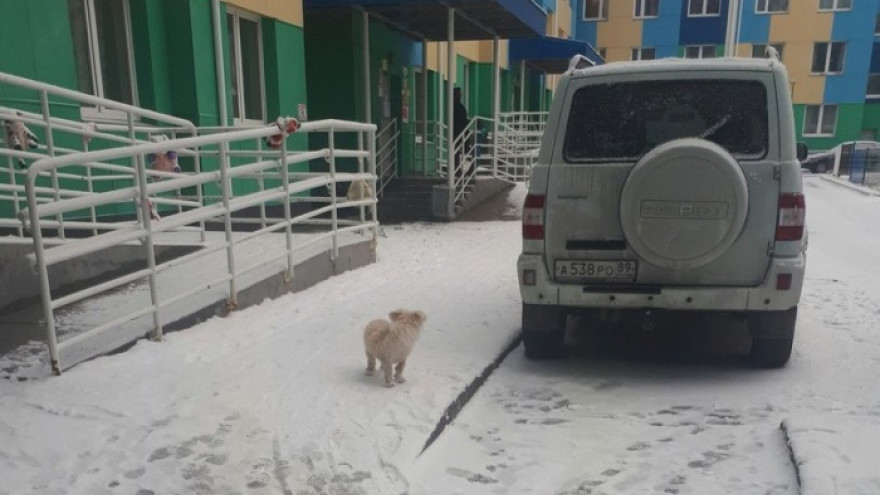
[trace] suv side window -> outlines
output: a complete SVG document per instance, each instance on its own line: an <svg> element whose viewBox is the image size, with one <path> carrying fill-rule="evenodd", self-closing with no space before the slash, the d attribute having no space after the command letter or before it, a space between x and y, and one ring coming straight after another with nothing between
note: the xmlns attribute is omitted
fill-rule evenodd
<svg viewBox="0 0 880 495"><path fill-rule="evenodd" d="M766 155L768 144L767 90L761 82L740 80L673 80L668 81L642 81L608 84L592 84L578 89L572 97L564 144L564 158L568 162L615 161L635 161L659 144L679 138L696 137L712 141L728 150L735 158L758 159Z"/></svg>

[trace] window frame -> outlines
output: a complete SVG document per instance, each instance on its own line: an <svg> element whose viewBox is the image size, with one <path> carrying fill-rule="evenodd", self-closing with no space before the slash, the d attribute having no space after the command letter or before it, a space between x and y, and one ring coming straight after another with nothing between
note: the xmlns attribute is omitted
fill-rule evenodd
<svg viewBox="0 0 880 495"><path fill-rule="evenodd" d="M770 2L773 0L755 0L755 14L763 15L786 14L789 12L789 5L787 2L785 10L770 10ZM762 1L764 4L764 9L762 10L758 8Z"/></svg>
<svg viewBox="0 0 880 495"><path fill-rule="evenodd" d="M235 72L229 74L231 83L239 89L237 97L233 97L231 112L229 114L235 126L259 125L266 123L267 117L265 71L265 55L263 43L262 19L259 14L232 7L226 7L227 23L230 15L233 19L233 39L228 40L230 44L228 49L236 51L230 54L230 62L235 61ZM242 19L257 23L257 41L259 72L260 100L262 119L250 119L246 117L244 82L244 78L241 54L241 26L240 22ZM236 81L232 81L232 75L236 75ZM234 117L237 108L239 117Z"/></svg>
<svg viewBox="0 0 880 495"><path fill-rule="evenodd" d="M866 87L865 96L865 100L880 100L880 90L874 94L867 92L871 85L871 78L880 78L880 72L875 73L868 73L868 82Z"/></svg>
<svg viewBox="0 0 880 495"><path fill-rule="evenodd" d="M90 74L92 85L92 95L101 98L106 98L103 77L103 70L98 33L97 16L94 0L74 0L81 2L84 10L85 20L86 41L88 52ZM134 106L139 106L136 68L132 32L130 4L129 0L121 0L123 8L123 27L126 43L127 70L130 82L131 102L118 102ZM126 112L99 106L84 105L79 109L82 120L117 122L124 122L128 120ZM139 120L139 116L134 116L135 121Z"/></svg>
<svg viewBox="0 0 880 495"><path fill-rule="evenodd" d="M709 0L689 0L687 7L687 17L691 18L712 17L719 17L721 14L721 6L722 2L723 1L719 0L718 5L718 12L712 13L707 12ZM696 14L691 14L691 7L694 1L698 1L702 3L702 13Z"/></svg>
<svg viewBox="0 0 880 495"><path fill-rule="evenodd" d="M849 7L843 8L838 6L838 3L842 0L831 0L833 4L831 8L822 8L821 3L822 5L822 0L818 0L818 12L844 12L852 10L852 0L848 0L851 1Z"/></svg>
<svg viewBox="0 0 880 495"><path fill-rule="evenodd" d="M633 47L631 50L631 61L656 60L656 47ZM650 51L652 57L648 58L644 58L645 51Z"/></svg>
<svg viewBox="0 0 880 495"><path fill-rule="evenodd" d="M842 41L823 41L819 42L814 42L813 53L811 64L810 74L818 76L819 75L839 75L844 73L846 57L846 42ZM826 46L824 65L823 71L817 72L814 70L813 63L816 57L816 50L818 45L825 44ZM843 49L840 59L840 71L831 71L830 68L832 51L835 44L842 45Z"/></svg>
<svg viewBox="0 0 880 495"><path fill-rule="evenodd" d="M822 104L805 105L802 127L802 136L807 137L825 137L834 136L836 133L836 126L838 119L839 106L835 104L831 105ZM822 133L823 121L826 114L825 110L830 107L835 107L834 120L831 133ZM807 133L807 120L809 109L812 108L818 108L817 128L815 133Z"/></svg>
<svg viewBox="0 0 880 495"><path fill-rule="evenodd" d="M699 45L687 45L683 48L685 49L684 58L693 60L718 58L717 53L717 46L710 44L703 44ZM695 48L699 49L699 57L688 57L687 54L689 48ZM711 49L713 54L712 57L705 57L704 52L711 47Z"/></svg>
<svg viewBox="0 0 880 495"><path fill-rule="evenodd" d="M633 19L651 19L659 17L660 0L634 0L633 9ZM656 2L657 6L656 10L656 14L649 15L645 14L648 2Z"/></svg>
<svg viewBox="0 0 880 495"><path fill-rule="evenodd" d="M611 0L598 0L599 4L599 13L598 17L587 17L587 6L588 0L584 0L583 7L582 15L582 19L586 21L608 21L608 5Z"/></svg>
<svg viewBox="0 0 880 495"><path fill-rule="evenodd" d="M752 43L752 58L765 58L766 47L770 46L777 50L781 62L784 58L784 54L785 42L769 42L767 43ZM755 56L754 51L755 47L763 47L760 56Z"/></svg>

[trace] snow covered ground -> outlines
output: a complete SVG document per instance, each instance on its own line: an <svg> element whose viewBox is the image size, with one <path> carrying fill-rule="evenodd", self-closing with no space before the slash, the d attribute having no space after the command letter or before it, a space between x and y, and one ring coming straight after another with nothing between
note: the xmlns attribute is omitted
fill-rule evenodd
<svg viewBox="0 0 880 495"><path fill-rule="evenodd" d="M577 326L571 332L574 358L550 364L529 362L517 351L510 356L410 474L414 493L436 494L527 493L584 494L746 494L775 495L799 493L798 479L780 422L790 420L794 455L799 465L804 495L840 493L866 495L880 493L876 467L880 452L877 422L880 418L880 337L875 327L880 310L880 272L876 260L880 253L880 201L811 176L805 178L810 239L807 275L792 361L782 370L753 370L745 363L748 340L745 330L732 325L721 335L712 324L669 329L660 335L604 336Z"/></svg>
<svg viewBox="0 0 880 495"><path fill-rule="evenodd" d="M646 336L600 334L576 324L571 329L572 357L558 362L528 362L516 349L426 453L417 455L448 404L518 334L520 313L514 261L520 249L520 225L516 220L386 227L376 264L338 276L310 289L172 334L161 343L141 342L128 352L87 362L54 379L20 382L0 379L0 494L123 494L208 493L235 494L448 494L515 493L568 494L797 494L800 478L804 494L874 494L880 492L875 471L880 410L880 336L875 330L880 307L877 257L880 250L880 198L866 196L815 177L805 177L810 243L807 277L792 361L782 370L753 370L745 364L748 338L735 324L689 325ZM408 383L386 390L380 378L363 376L362 325L398 307L422 308L429 318L407 368ZM521 188L512 192L511 208L523 198Z"/></svg>

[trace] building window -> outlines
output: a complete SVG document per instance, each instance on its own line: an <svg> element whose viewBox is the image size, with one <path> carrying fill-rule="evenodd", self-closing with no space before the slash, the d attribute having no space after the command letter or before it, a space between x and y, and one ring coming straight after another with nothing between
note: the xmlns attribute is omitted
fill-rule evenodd
<svg viewBox="0 0 880 495"><path fill-rule="evenodd" d="M852 4L852 0L819 0L819 11L832 11L851 10Z"/></svg>
<svg viewBox="0 0 880 495"><path fill-rule="evenodd" d="M822 42L818 43L814 43L814 48L811 72L815 74L837 74L843 72L843 68L845 52L845 42Z"/></svg>
<svg viewBox="0 0 880 495"><path fill-rule="evenodd" d="M756 13L768 13L787 12L789 0L756 0L756 7L755 9Z"/></svg>
<svg viewBox="0 0 880 495"><path fill-rule="evenodd" d="M767 44L754 44L752 47L752 58L767 58L766 52ZM784 43L772 43L768 45L773 48L778 52L780 61L783 59Z"/></svg>
<svg viewBox="0 0 880 495"><path fill-rule="evenodd" d="M597 52L602 59L605 60L607 59L606 55L607 51L607 49L603 47L604 48L598 48Z"/></svg>
<svg viewBox="0 0 880 495"><path fill-rule="evenodd" d="M262 49L260 20L258 16L230 9L227 18L227 24L230 47L230 70L232 90L233 118L239 122L251 121L256 122L264 122L263 65L263 53Z"/></svg>
<svg viewBox="0 0 880 495"><path fill-rule="evenodd" d="M640 18L657 17L659 14L659 0L634 0L634 18Z"/></svg>
<svg viewBox="0 0 880 495"><path fill-rule="evenodd" d="M656 52L655 48L643 48L633 48L631 55L631 60L635 61L642 60L654 60L656 57Z"/></svg>
<svg viewBox="0 0 880 495"><path fill-rule="evenodd" d="M720 16L721 0L689 0L688 15L689 17L712 16Z"/></svg>
<svg viewBox="0 0 880 495"><path fill-rule="evenodd" d="M716 47L713 45L694 45L685 47L685 58L696 59L701 59L716 58Z"/></svg>
<svg viewBox="0 0 880 495"><path fill-rule="evenodd" d="M608 4L610 0L585 0L584 5L584 20L607 20L608 16Z"/></svg>
<svg viewBox="0 0 880 495"><path fill-rule="evenodd" d="M869 74L867 87L866 94L866 99L880 99L880 74L874 73Z"/></svg>
<svg viewBox="0 0 880 495"><path fill-rule="evenodd" d="M68 10L71 28L78 91L128 104L137 104L131 33L129 6L128 0L68 0ZM100 118L123 119L124 115L119 112L89 108L83 108L83 116Z"/></svg>
<svg viewBox="0 0 880 495"><path fill-rule="evenodd" d="M875 19L875 29L874 31L875 35L880 35L880 14L877 14L876 18Z"/></svg>
<svg viewBox="0 0 880 495"><path fill-rule="evenodd" d="M804 120L803 135L820 136L829 136L834 135L836 125L837 109L837 105L806 105Z"/></svg>

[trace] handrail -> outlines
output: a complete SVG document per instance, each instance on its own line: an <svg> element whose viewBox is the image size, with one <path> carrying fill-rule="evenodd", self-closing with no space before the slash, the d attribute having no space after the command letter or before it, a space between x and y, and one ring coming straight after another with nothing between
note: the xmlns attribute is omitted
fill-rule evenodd
<svg viewBox="0 0 880 495"><path fill-rule="evenodd" d="M123 103L90 95L45 83L28 79L3 72L0 72L0 84L4 83L59 96L82 103L121 111L161 122L194 129L195 125L191 121L175 117Z"/></svg>
<svg viewBox="0 0 880 495"><path fill-rule="evenodd" d="M30 231L34 244L32 259L38 274L51 364L54 373L59 374L62 368L75 363L62 362L62 354L135 318L152 315L152 338L161 338L165 319L163 312L168 306L199 295L214 284L227 284L226 301L231 309L237 305L238 290L237 281L246 273L286 259L285 280L293 278L294 253L306 244L318 242L313 238L303 243L293 242L292 227L297 224L323 227L330 229L317 237L331 242L331 257L338 257L339 235L352 232L368 233L374 246L377 235L376 193L350 201L335 196L336 184L363 180L377 190L376 125L333 119L299 124L291 119L280 119L276 124L179 138L158 142L135 142L127 146L55 156L44 156L28 166L24 187L28 205L19 212L23 227ZM157 263L154 247L157 235L178 230L200 232L205 243L203 228L190 228L217 220L223 221L225 241L185 256L187 263L221 251L226 257L225 272L210 283L191 288L179 288L174 299L161 295L157 275L170 265ZM50 290L49 269L51 265L101 251L110 247L135 241L140 242L146 251L147 267L116 277L97 285L54 300ZM56 334L54 310L88 297L139 280L147 280L151 300L147 306L99 325L60 343ZM233 167L223 150L228 143L288 135L292 132L325 132L329 138L328 147L319 150L287 151L287 139L280 139L281 147L271 156ZM37 197L48 188L37 183L44 176L59 177L69 175L64 169L86 165L127 172L132 181L103 192L81 191L72 192L53 185L54 197ZM197 159L212 145L221 145L217 170L182 174L151 175L144 162L144 155L171 150L191 151ZM42 237L44 228L63 229L62 219L73 212L125 204L136 204L134 220L111 223L95 218L87 222L67 220L72 226L92 228L95 235L58 244ZM284 237L284 254L274 255L243 267L235 264L235 250L242 242L266 236ZM199 193L196 198L163 198L160 194L193 187L197 190L219 181L220 201L211 202ZM335 146L335 136L340 133L356 133L358 144L356 148L340 149ZM232 185L239 181L257 181L258 191L232 196ZM292 215L291 203L313 201L321 206L301 215ZM178 207L158 219L151 218L150 202ZM330 166L324 173L313 165L310 172L292 172L291 167L313 161ZM233 225L259 223L258 229L244 236L233 235ZM358 208L361 220L339 219L337 213L342 208ZM233 218L232 213L254 207L260 207L259 218ZM359 164L355 173L336 171L340 162L353 159ZM126 158L134 164L133 169L105 162ZM313 190L329 190L330 198L310 197ZM280 206L284 215L269 214L266 205ZM267 188L263 177L277 181ZM13 184L12 189L17 192L21 186ZM151 176L162 180L146 181Z"/></svg>
<svg viewBox="0 0 880 495"><path fill-rule="evenodd" d="M398 175L398 146L400 131L398 130L397 119L392 119L377 133L376 138L377 173L378 177L377 184L377 196L382 197L385 189L392 179Z"/></svg>

